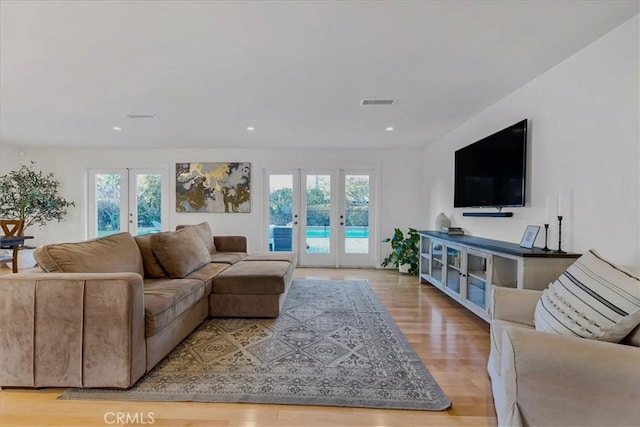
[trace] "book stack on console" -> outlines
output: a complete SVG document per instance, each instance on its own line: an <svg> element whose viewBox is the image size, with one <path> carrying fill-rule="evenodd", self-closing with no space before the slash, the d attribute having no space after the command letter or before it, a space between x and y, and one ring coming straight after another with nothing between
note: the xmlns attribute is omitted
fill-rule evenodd
<svg viewBox="0 0 640 427"><path fill-rule="evenodd" d="M442 227L441 230L442 233L445 233L451 235L464 235L464 231L459 227Z"/></svg>

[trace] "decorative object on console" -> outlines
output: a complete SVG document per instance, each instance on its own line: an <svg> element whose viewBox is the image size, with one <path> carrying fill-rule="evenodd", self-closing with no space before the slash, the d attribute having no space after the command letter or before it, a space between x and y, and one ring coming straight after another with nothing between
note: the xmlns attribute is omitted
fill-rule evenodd
<svg viewBox="0 0 640 427"><path fill-rule="evenodd" d="M543 249L545 251L550 251L547 244L548 232L549 224L547 223L544 224L545 230L545 245Z"/></svg>
<svg viewBox="0 0 640 427"><path fill-rule="evenodd" d="M251 213L251 203L250 199L251 187L251 164L246 162L240 163L209 163L200 162L196 163L176 163L176 212L244 213Z"/></svg>
<svg viewBox="0 0 640 427"><path fill-rule="evenodd" d="M540 226L532 225L528 225L526 228L520 243L520 246L528 249L532 248L540 228Z"/></svg>
<svg viewBox="0 0 640 427"><path fill-rule="evenodd" d="M451 222L449 218L442 212L437 215L435 222L436 226L435 229L438 230L442 229L451 225Z"/></svg>
<svg viewBox="0 0 640 427"><path fill-rule="evenodd" d="M559 233L558 237L559 241L558 244L558 250L555 252L560 253L565 253L561 248L561 237L562 221L563 217L562 215L558 215L557 217L559 226L559 230L558 233Z"/></svg>
<svg viewBox="0 0 640 427"><path fill-rule="evenodd" d="M462 228L458 227L441 227L440 231L443 233L451 235L464 235L464 232Z"/></svg>

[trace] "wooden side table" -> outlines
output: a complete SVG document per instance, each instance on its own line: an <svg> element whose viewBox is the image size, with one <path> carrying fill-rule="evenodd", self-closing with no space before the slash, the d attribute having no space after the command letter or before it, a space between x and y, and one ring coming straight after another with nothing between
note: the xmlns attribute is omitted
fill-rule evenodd
<svg viewBox="0 0 640 427"><path fill-rule="evenodd" d="M4 264L12 261L12 269L13 273L18 273L18 257L19 247L24 244L25 239L33 239L33 236L0 236L0 249L12 249L12 256L6 256L0 255L0 264Z"/></svg>

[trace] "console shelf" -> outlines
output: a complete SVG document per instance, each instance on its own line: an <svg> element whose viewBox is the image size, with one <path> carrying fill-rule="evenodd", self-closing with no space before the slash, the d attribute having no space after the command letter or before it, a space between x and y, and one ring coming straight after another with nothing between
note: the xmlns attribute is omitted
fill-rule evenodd
<svg viewBox="0 0 640 427"><path fill-rule="evenodd" d="M434 231L419 231L420 239L420 278L436 287L485 320L489 322L488 299L491 285L514 288L543 290L581 255L573 253L559 253L538 248L527 249L513 243L464 235L450 235Z"/></svg>

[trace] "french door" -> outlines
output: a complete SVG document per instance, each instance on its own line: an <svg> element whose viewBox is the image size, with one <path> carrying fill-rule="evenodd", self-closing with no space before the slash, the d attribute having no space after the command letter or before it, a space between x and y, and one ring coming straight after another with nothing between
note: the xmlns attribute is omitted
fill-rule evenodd
<svg viewBox="0 0 640 427"><path fill-rule="evenodd" d="M168 229L168 172L163 169L134 169L121 168L117 169L89 169L88 220L88 237L93 238L126 231L134 235L148 234Z"/></svg>
<svg viewBox="0 0 640 427"><path fill-rule="evenodd" d="M301 266L345 266L362 267L375 265L374 190L374 170L352 170L308 169L309 170L265 171L265 189L268 217L266 221L268 232L267 248L272 251L282 251L295 250L298 254L298 261Z"/></svg>

